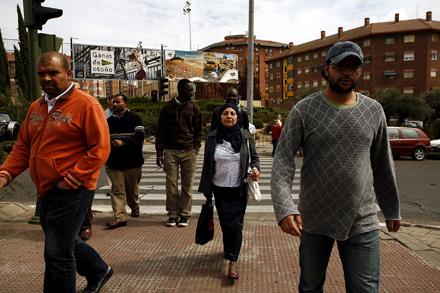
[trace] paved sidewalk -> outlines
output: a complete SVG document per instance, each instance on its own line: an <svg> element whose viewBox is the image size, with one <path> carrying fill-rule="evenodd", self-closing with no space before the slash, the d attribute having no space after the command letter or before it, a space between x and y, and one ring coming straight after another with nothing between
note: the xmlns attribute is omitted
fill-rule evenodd
<svg viewBox="0 0 440 293"><path fill-rule="evenodd" d="M298 255L298 239L282 233L274 221L273 214L246 214L243 246L239 262L240 280L232 287L227 284L225 276L225 264L222 258L222 237L217 219L214 240L204 246L194 244L196 217L192 219L188 228L168 228L164 226L165 215L148 215L142 214L140 218L129 219L128 226L109 231L104 229L105 222L111 218L112 214L97 214L94 222L93 235L89 242L114 269L115 273L102 292L220 292L227 290L231 292L295 292L299 278ZM32 211L28 211L12 219L0 221L0 283L2 292L41 292L44 266L43 261L43 235L39 226L26 224L27 219L32 215ZM416 237L437 237L437 242L440 234L432 231L423 234L421 228L413 227L405 227L397 240L387 234L381 232L381 255L382 259L381 292L440 292L440 269L422 258L408 245L402 245L403 239L412 235ZM325 288L328 292L345 292L342 272L336 248L330 261ZM80 276L77 283L79 292L85 285L85 280Z"/></svg>

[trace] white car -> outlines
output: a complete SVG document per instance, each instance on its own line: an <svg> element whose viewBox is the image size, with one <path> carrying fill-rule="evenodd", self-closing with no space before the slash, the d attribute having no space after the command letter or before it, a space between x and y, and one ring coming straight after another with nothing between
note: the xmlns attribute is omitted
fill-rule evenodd
<svg viewBox="0 0 440 293"><path fill-rule="evenodd" d="M435 139L437 140L431 140L430 143L432 149L431 150L431 154L440 154L440 139Z"/></svg>

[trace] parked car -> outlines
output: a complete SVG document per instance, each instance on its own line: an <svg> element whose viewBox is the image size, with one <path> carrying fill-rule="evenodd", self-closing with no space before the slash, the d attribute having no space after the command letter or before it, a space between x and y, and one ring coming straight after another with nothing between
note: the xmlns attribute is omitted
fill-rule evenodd
<svg viewBox="0 0 440 293"><path fill-rule="evenodd" d="M430 154L433 155L440 155L440 139L435 139L437 140L431 140L430 143L431 147L431 151Z"/></svg>
<svg viewBox="0 0 440 293"><path fill-rule="evenodd" d="M20 125L18 122L12 121L10 117L7 113L3 112L0 112L0 142L5 141L16 140L19 132Z"/></svg>
<svg viewBox="0 0 440 293"><path fill-rule="evenodd" d="M424 159L427 153L431 151L430 139L426 133L422 130L418 128L404 127L387 127L393 157L397 159L401 156L410 156L414 159L419 161Z"/></svg>

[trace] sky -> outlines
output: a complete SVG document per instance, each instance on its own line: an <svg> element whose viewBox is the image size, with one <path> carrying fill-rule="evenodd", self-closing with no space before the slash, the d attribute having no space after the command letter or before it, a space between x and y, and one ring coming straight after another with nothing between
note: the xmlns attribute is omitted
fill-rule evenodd
<svg viewBox="0 0 440 293"><path fill-rule="evenodd" d="M249 23L249 0L191 0L191 11L189 15L182 13L186 0L45 0L43 6L64 9L62 18L51 19L43 27L43 33L54 34L63 38L66 44L72 38L74 43L132 47L136 47L141 41L143 48L159 49L162 43L169 50L190 50L190 40L189 27L191 27L191 49L196 50L217 42L223 41L226 35L247 34ZM365 16L370 18L370 23L389 21L393 21L395 13L400 13L400 20L419 18L425 18L426 11L432 11L434 20L440 20L440 0L351 0L254 0L254 34L257 39L299 44L320 38L320 31L325 30L327 36L337 33L338 27L342 26L345 31L363 25ZM23 8L22 1L10 0L0 0L0 28L5 39L18 39L16 4Z"/></svg>

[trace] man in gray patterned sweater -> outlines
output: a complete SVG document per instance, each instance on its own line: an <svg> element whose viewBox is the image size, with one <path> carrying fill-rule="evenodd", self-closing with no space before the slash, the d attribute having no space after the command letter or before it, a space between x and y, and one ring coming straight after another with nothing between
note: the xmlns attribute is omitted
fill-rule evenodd
<svg viewBox="0 0 440 293"><path fill-rule="evenodd" d="M396 183L394 166L388 140L385 115L380 104L366 96L353 91L360 78L364 56L359 46L351 41L337 43L330 48L323 66L322 74L327 81L327 87L321 92L313 93L296 104L289 114L279 141L272 169L272 198L276 217L282 231L301 238L299 251L301 272L299 292L323 292L326 270L334 242L336 241L344 271L345 283L347 292L378 292L380 269L380 254L379 225L376 200L385 218L388 231L397 232L400 226L399 198ZM303 151L303 165L301 169L301 184L298 207L294 203L291 193L295 170L294 157L301 147Z"/></svg>

